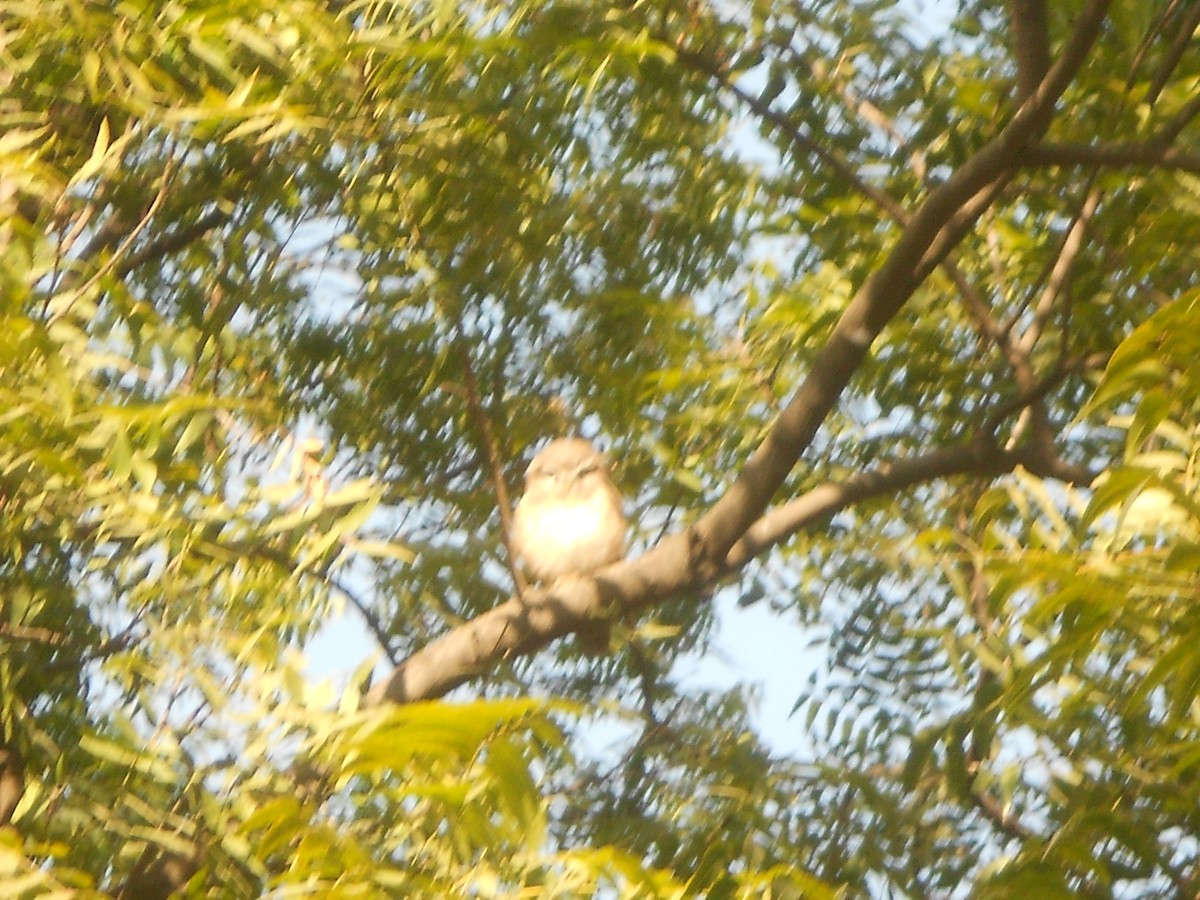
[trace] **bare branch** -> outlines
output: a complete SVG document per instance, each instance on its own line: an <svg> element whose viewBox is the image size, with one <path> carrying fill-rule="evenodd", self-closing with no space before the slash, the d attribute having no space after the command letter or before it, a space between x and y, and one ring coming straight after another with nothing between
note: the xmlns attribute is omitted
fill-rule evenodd
<svg viewBox="0 0 1200 900"><path fill-rule="evenodd" d="M123 216L119 211L101 224L80 254L80 259L89 260L108 249L114 251L106 266L120 278L145 265L160 261L168 255L182 249L232 218L232 213L217 207L202 214L190 224L179 225L175 230L157 236L136 252L129 252L129 248L146 225L164 203L166 192L180 164L175 161L171 145L165 151L166 162L161 177L162 187L154 198L139 209ZM233 173L221 171L200 174L201 181L195 187L198 192L210 188L217 193L217 199L227 203L240 196L245 187L266 165L268 158L265 148L260 148L249 158L244 167ZM89 218L95 210L89 205L85 213ZM65 252L69 244L59 252Z"/></svg>
<svg viewBox="0 0 1200 900"><path fill-rule="evenodd" d="M1099 203L1101 195L1100 191L1093 187L1088 192L1074 218L1051 268L1040 298L1033 312L1033 320L1023 334L1017 339L1016 344L1020 351L1027 355L1032 352L1060 299L1070 288L1070 280L1076 259L1084 244L1084 235Z"/></svg>
<svg viewBox="0 0 1200 900"><path fill-rule="evenodd" d="M1010 812L1005 810L998 800L982 789L974 788L970 792L970 796L975 805L998 829L1009 837L1024 841L1029 840L1035 834Z"/></svg>
<svg viewBox="0 0 1200 900"><path fill-rule="evenodd" d="M1173 143L1187 125L1200 114L1200 95L1196 95L1182 106L1179 110L1151 140L1151 142L1164 145Z"/></svg>
<svg viewBox="0 0 1200 900"><path fill-rule="evenodd" d="M768 549L778 545L803 529L825 521L836 512L869 498L888 495L920 483L960 474L994 475L1012 470L1021 460L1021 454L1003 451L986 441L974 441L891 463L852 477L844 482L821 485L763 515L731 549L726 558L728 570L737 570Z"/></svg>
<svg viewBox="0 0 1200 900"><path fill-rule="evenodd" d="M1200 95L1186 102L1148 141L1128 144L1039 144L1028 149L1024 163L1031 166L1158 167L1181 170L1200 174L1200 154L1178 149L1172 146L1182 132L1200 113Z"/></svg>
<svg viewBox="0 0 1200 900"><path fill-rule="evenodd" d="M152 241L136 253L131 254L115 268L117 276L122 277L151 262L159 262L168 255L182 249L230 219L230 215L218 208L204 214L194 222Z"/></svg>
<svg viewBox="0 0 1200 900"><path fill-rule="evenodd" d="M346 588L344 584L335 578L325 576L329 585L343 595L355 608L373 635L389 662L396 666L399 661L391 646L390 636L388 631L370 606L355 593Z"/></svg>
<svg viewBox="0 0 1200 900"><path fill-rule="evenodd" d="M1071 373L1104 365L1105 359L1088 358L1074 360L1062 360L1054 370L1036 382L1031 379L1018 395L1001 404L991 411L978 430L979 435L990 440L994 435L1002 421L1017 412L1039 403L1048 393L1060 384Z"/></svg>
<svg viewBox="0 0 1200 900"><path fill-rule="evenodd" d="M161 174L159 189L132 230L121 239L118 228L124 230L125 220L119 216L109 220L90 244L85 256L115 246L110 257L81 285L65 285L61 293L73 293L79 297L117 267L141 233L148 225L165 201L174 176L175 165L169 161Z"/></svg>
<svg viewBox="0 0 1200 900"><path fill-rule="evenodd" d="M985 185L973 196L964 201L959 209L949 218L918 263L913 272L919 284L937 267L945 263L953 249L963 238L983 213L990 208L1011 179L1013 171L1007 170L1000 174L990 183Z"/></svg>
<svg viewBox="0 0 1200 900"><path fill-rule="evenodd" d="M1200 155L1152 143L1134 144L1041 144L1026 152L1024 164L1030 166L1153 167L1160 167L1185 171L1200 175Z"/></svg>
<svg viewBox="0 0 1200 900"><path fill-rule="evenodd" d="M1038 87L1050 66L1050 55L1047 14L1045 0L1009 0L1009 12L1012 35L1013 51L1017 66L1017 102L1024 102Z"/></svg>
<svg viewBox="0 0 1200 900"><path fill-rule="evenodd" d="M1161 34L1166 25L1177 12L1179 7L1184 0L1169 0L1160 11L1155 21L1143 36L1134 54L1125 84L1127 91L1134 86L1138 72L1156 38Z"/></svg>

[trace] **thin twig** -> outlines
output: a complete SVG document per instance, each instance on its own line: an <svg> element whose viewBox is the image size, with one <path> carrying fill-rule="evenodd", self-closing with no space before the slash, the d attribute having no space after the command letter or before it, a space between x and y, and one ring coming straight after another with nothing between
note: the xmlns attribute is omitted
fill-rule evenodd
<svg viewBox="0 0 1200 900"><path fill-rule="evenodd" d="M390 643L390 636L381 621L363 600L345 586L341 581L330 576L326 576L327 582L347 599L356 609L379 644L389 662L394 666L399 664L399 657L393 650Z"/></svg>
<svg viewBox="0 0 1200 900"><path fill-rule="evenodd" d="M1031 353L1059 301L1070 292L1070 281L1076 260L1084 245L1084 236L1101 198L1101 192L1093 186L1094 179L1090 179L1088 191L1080 204L1064 237L1058 254L1050 270L1040 299L1033 313L1033 320L1025 331L1016 341L1016 346L1026 354Z"/></svg>
<svg viewBox="0 0 1200 900"><path fill-rule="evenodd" d="M512 508L503 469L502 461L490 419L480 401L469 349L460 330L456 341L464 372L465 397L471 415L479 434L497 502L508 565L519 595L525 595L529 586L519 568L513 538Z"/></svg>
<svg viewBox="0 0 1200 900"><path fill-rule="evenodd" d="M1159 14L1154 23L1150 26L1134 54L1130 67L1125 86L1127 92L1132 90L1138 72L1156 38L1176 11L1183 0L1169 0L1168 4Z"/></svg>

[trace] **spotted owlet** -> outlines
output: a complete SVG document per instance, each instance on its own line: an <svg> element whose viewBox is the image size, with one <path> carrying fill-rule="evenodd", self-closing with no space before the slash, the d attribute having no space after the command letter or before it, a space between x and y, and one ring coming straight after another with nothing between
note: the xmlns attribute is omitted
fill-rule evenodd
<svg viewBox="0 0 1200 900"><path fill-rule="evenodd" d="M527 470L525 490L514 511L514 545L529 576L533 581L548 583L566 575L588 573L620 559L625 551L626 526L621 497L610 479L606 458L587 441L580 438L555 439L535 456Z"/></svg>

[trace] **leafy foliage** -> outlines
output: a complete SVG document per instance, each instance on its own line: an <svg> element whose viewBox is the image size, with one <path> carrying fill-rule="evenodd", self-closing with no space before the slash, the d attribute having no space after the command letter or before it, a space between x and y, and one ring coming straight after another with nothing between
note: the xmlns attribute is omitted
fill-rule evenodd
<svg viewBox="0 0 1200 900"><path fill-rule="evenodd" d="M978 211L960 204L961 234L927 267L775 500L796 518L747 566L618 623L611 654L587 658L570 641L504 661L453 699L378 709L362 702L377 658L400 662L503 602L513 588L498 512L540 437L574 431L603 436L631 508L637 551L695 522L732 481L796 388L824 375L821 349L862 288L896 252L919 210L1016 116L1021 13L973 2L943 23L902 4L867 2L639 3L127 2L0 2L0 869L11 894L239 896L306 891L324 896L818 896L893 890L919 896L1018 891L1194 893L1200 883L1197 752L1200 393L1197 210L1195 18L1187 4L1115 3L1039 142L1018 148ZM811 685L792 685L811 745L781 754L753 727L751 688L701 689L685 682L689 663L712 649L714 589L810 628L823 662ZM344 686L315 681L301 650L341 613L364 621L380 648L346 647ZM1059 54L1095 2L1046 5L1045 40ZM576 737L618 723L631 732L614 758L583 751Z"/></svg>

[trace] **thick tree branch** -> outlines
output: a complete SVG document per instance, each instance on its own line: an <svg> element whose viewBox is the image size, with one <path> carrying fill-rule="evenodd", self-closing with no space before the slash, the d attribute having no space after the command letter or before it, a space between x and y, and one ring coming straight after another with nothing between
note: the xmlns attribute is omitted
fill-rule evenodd
<svg viewBox="0 0 1200 900"><path fill-rule="evenodd" d="M985 441L974 441L886 464L874 470L854 476L843 482L822 485L764 514L731 549L726 558L728 570L737 570L768 549L781 543L804 528L826 520L838 511L869 498L888 495L920 483L960 474L995 475L1012 470L1022 458L1018 454L1004 451Z"/></svg>
<svg viewBox="0 0 1200 900"><path fill-rule="evenodd" d="M1187 126L1200 114L1200 95L1196 95L1182 106L1152 138L1150 142L1164 145L1173 143Z"/></svg>
<svg viewBox="0 0 1200 900"><path fill-rule="evenodd" d="M942 185L931 193L879 269L873 273L848 306L825 347L816 356L810 374L729 489L695 526L694 533L701 554L710 562L721 559L765 509L768 502L808 446L880 331L902 308L936 260L948 252L984 208L975 202L1019 163L1028 144L1048 128L1056 101L1071 81L1096 38L1111 0L1092 0L1081 17L1067 46L1041 83L1001 132ZM974 215L961 216L965 207Z"/></svg>
<svg viewBox="0 0 1200 900"><path fill-rule="evenodd" d="M371 693L370 702L410 702L438 697L490 668L498 660L528 652L584 627L598 611L612 604L624 612L639 612L669 595L693 586L693 580L668 572L673 557L649 554L637 560L618 563L599 571L594 578L566 579L544 589L533 588L521 598L515 597L443 636L411 656ZM914 485L957 475L993 477L1022 465L1036 474L1054 478L1062 463L1045 459L1034 448L1003 450L983 438L895 462L836 484L820 485L763 516L731 550L711 579L727 576L803 529L823 523L835 513L863 500L889 495ZM677 544L683 536L674 534L659 547Z"/></svg>
<svg viewBox="0 0 1200 900"><path fill-rule="evenodd" d="M729 552L761 515L830 412L879 333L911 297L930 267L959 240L994 195L996 186L1021 164L1025 150L1049 125L1056 102L1071 81L1096 38L1111 0L1094 0L1087 7L1061 55L1040 84L1000 133L927 198L879 269L866 282L848 306L824 348L817 354L809 375L729 489L692 529L669 536L640 558L606 567L593 577L562 580L546 589L530 591L522 601L514 598L446 634L410 657L370 694L371 702L408 702L440 696L504 658L529 652L604 615L609 606L634 612L726 573Z"/></svg>
<svg viewBox="0 0 1200 900"><path fill-rule="evenodd" d="M1022 102L1034 92L1045 76L1050 64L1050 52L1047 13L1045 0L1009 0L1009 15L1012 35L1013 51L1017 66L1017 101Z"/></svg>
<svg viewBox="0 0 1200 900"><path fill-rule="evenodd" d="M1173 144L1186 127L1200 114L1200 95L1188 101L1147 141L1123 144L1039 144L1028 148L1024 164L1030 166L1161 167L1200 174L1200 154L1175 148Z"/></svg>

